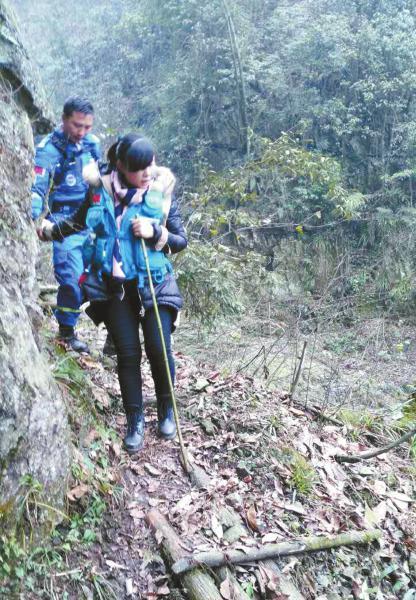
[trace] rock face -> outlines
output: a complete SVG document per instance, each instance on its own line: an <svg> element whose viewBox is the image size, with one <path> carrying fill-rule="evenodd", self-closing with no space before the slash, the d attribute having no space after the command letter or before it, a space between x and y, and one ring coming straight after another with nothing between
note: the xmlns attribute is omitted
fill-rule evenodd
<svg viewBox="0 0 416 600"><path fill-rule="evenodd" d="M62 500L69 463L69 439L67 418L63 400L50 372L49 367L36 342L36 324L35 262L38 252L38 243L30 215L30 191L33 169L32 162L34 150L32 124L37 134L52 126L45 115L45 104L33 74L28 57L19 39L18 31L13 18L2 0L0 1L0 308L0 530L15 519L14 505L21 489L21 477L28 474L43 484L45 501L59 504Z"/></svg>

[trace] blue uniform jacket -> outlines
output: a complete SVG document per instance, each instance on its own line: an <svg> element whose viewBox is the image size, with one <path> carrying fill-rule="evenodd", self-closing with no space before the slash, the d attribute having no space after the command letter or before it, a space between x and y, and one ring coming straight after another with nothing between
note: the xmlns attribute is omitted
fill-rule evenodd
<svg viewBox="0 0 416 600"><path fill-rule="evenodd" d="M35 165L35 179L32 189L32 215L34 219L38 218L44 209L45 200L48 199L49 208L50 212L67 216L71 215L78 209L85 197L89 185L83 180L82 173L83 166L92 160L99 160L100 152L98 138L91 134L87 134L78 145L70 141L59 127L44 138L36 148Z"/></svg>

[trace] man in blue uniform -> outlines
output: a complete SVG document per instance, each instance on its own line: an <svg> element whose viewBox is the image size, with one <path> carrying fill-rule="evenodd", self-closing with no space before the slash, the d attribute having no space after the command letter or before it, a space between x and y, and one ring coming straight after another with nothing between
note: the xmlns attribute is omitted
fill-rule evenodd
<svg viewBox="0 0 416 600"><path fill-rule="evenodd" d="M88 186L82 178L82 168L91 161L97 161L100 156L98 139L90 133L93 124L94 112L90 102L82 98L75 96L68 98L64 105L61 126L45 137L36 148L35 165L35 179L32 189L32 216L35 220L41 215L48 200L49 213L48 219L58 224L75 213L84 199ZM88 352L87 344L78 339L74 329L80 314L81 294L78 280L83 271L82 246L86 235L86 231L70 235L62 241L55 241L53 245L53 259L55 276L59 285L57 299L57 305L54 313L59 324L59 337L73 349L79 352Z"/></svg>

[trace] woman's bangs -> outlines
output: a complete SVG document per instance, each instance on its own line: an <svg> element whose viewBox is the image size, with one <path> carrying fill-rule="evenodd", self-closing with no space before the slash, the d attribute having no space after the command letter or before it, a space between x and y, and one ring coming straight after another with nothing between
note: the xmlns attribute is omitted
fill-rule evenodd
<svg viewBox="0 0 416 600"><path fill-rule="evenodd" d="M126 166L129 172L134 172L146 169L148 167L152 164L154 156L154 150L151 144L145 139L139 139L132 144L127 153L126 160Z"/></svg>
<svg viewBox="0 0 416 600"><path fill-rule="evenodd" d="M131 156L133 157L128 156L127 161L127 171L132 172L140 171L145 169L152 164L153 160L153 153L150 153L145 156Z"/></svg>

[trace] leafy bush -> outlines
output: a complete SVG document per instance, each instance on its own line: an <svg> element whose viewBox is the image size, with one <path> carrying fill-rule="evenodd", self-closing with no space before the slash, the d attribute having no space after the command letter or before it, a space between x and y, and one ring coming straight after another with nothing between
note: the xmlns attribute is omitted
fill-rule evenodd
<svg viewBox="0 0 416 600"><path fill-rule="evenodd" d="M219 244L210 244L206 242L192 242L188 250L178 256L175 260L175 269L180 287L186 298L186 309L191 316L197 318L201 323L209 328L214 327L217 320L226 317L237 317L250 308L264 296L273 297L278 288L277 283L277 274L267 271L264 265L265 260L260 254L253 252L244 252Z"/></svg>

